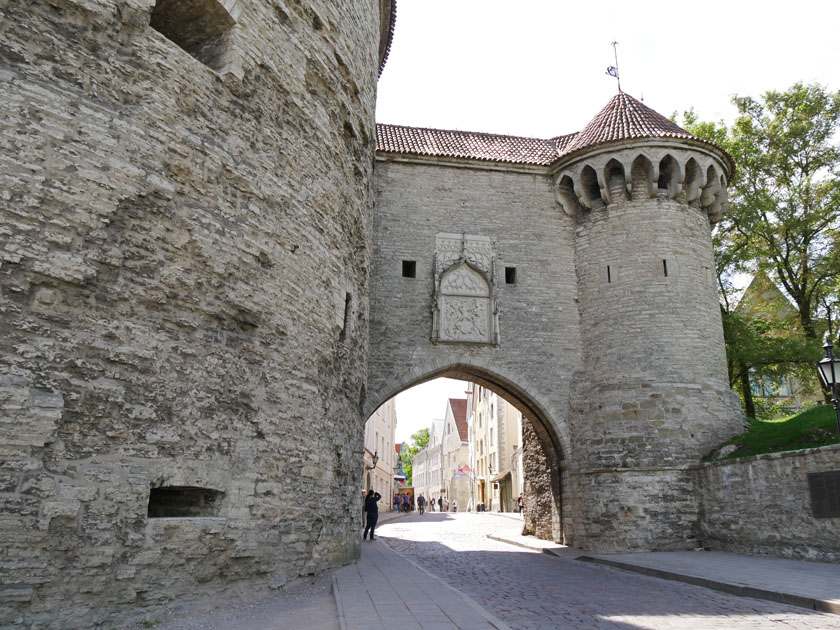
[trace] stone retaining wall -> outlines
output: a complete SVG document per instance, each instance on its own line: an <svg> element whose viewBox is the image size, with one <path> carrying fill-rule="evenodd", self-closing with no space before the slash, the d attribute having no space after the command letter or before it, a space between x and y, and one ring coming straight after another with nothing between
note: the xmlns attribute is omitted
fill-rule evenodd
<svg viewBox="0 0 840 630"><path fill-rule="evenodd" d="M698 536L702 545L717 550L773 555L785 557L836 562L840 560L840 518L816 518L812 515L807 474L840 470L840 444L818 448L762 455L695 466L692 470L700 510Z"/></svg>

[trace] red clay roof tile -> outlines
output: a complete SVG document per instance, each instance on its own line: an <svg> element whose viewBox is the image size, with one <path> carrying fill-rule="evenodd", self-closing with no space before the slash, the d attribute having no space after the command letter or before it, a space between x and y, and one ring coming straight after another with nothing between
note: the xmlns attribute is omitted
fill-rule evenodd
<svg viewBox="0 0 840 630"><path fill-rule="evenodd" d="M400 153L420 155L453 157L522 164L550 165L559 157L556 141L482 133L442 130L394 125L377 124L377 151L388 153Z"/></svg>
<svg viewBox="0 0 840 630"><path fill-rule="evenodd" d="M468 441L468 428L466 410L467 412L467 399L450 398L449 401L461 441Z"/></svg>
<svg viewBox="0 0 840 630"><path fill-rule="evenodd" d="M668 119L627 94L619 91L582 131L545 140L541 139L481 133L443 130L383 124L377 124L377 151L381 153L395 153L483 160L509 163L547 166L566 156L582 150L603 144L638 138L682 138L695 140L717 147L711 143L697 138ZM730 167L734 168L730 157Z"/></svg>

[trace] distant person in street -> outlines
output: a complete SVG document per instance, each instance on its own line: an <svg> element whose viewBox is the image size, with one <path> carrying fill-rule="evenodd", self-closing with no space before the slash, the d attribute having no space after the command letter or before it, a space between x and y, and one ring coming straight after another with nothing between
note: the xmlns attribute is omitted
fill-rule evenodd
<svg viewBox="0 0 840 630"><path fill-rule="evenodd" d="M453 499L452 504L452 510L453 512L457 512L457 501Z"/></svg>
<svg viewBox="0 0 840 630"><path fill-rule="evenodd" d="M404 512L408 512L408 495L406 494L402 494L401 499L401 511Z"/></svg>
<svg viewBox="0 0 840 630"><path fill-rule="evenodd" d="M520 514L523 512L524 506L524 498L522 493L521 492L518 498L518 510Z"/></svg>
<svg viewBox="0 0 840 630"><path fill-rule="evenodd" d="M422 494L421 493L418 497L417 501L417 505L420 516L424 513L425 506L426 504L426 500Z"/></svg>
<svg viewBox="0 0 840 630"><path fill-rule="evenodd" d="M442 512L443 510L443 501L442 497L439 497L438 502L439 511Z"/></svg>
<svg viewBox="0 0 840 630"><path fill-rule="evenodd" d="M369 490L365 499L364 509L366 513L366 525L363 536L363 540L367 539L368 531L370 532L370 539L371 541L375 540L374 532L378 517L378 507L377 503L382 497L372 489Z"/></svg>
<svg viewBox="0 0 840 630"><path fill-rule="evenodd" d="M429 501L429 511L434 513L435 501L433 498L430 498Z"/></svg>

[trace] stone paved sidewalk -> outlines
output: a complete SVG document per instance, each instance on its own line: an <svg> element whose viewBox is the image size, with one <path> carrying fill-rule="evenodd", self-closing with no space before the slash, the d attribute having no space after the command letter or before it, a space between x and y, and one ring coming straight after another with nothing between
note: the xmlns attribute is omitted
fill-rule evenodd
<svg viewBox="0 0 840 630"><path fill-rule="evenodd" d="M453 629L476 630L509 630L509 626L486 611L469 598L442 580L391 550L383 541L363 541L361 558L358 563L338 570L334 573L333 590L338 608L339 622L342 630L365 630L397 627L401 630L446 630Z"/></svg>

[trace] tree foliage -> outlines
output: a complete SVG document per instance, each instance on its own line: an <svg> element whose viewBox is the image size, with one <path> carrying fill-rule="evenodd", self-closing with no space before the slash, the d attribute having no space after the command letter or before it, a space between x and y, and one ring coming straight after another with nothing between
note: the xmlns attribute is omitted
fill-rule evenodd
<svg viewBox="0 0 840 630"><path fill-rule="evenodd" d="M412 470L412 465L411 460L417 452L418 452L428 444L430 437L430 432L428 428L423 428L412 434L410 438L411 442L401 450L400 457L402 461L403 472L406 476L406 482L409 486L413 485Z"/></svg>
<svg viewBox="0 0 840 630"><path fill-rule="evenodd" d="M732 126L698 121L692 111L683 115L686 129L725 148L735 160L736 171L730 185L730 210L718 225L714 236L719 276L725 301L729 293L726 279L732 272L764 270L782 286L796 305L801 326L806 336L816 339L820 332L814 321L827 302L836 299L840 266L840 151L837 140L840 129L840 92L830 92L821 86L797 83L785 92L769 91L759 99L735 96L732 100L740 112Z"/></svg>
<svg viewBox="0 0 840 630"><path fill-rule="evenodd" d="M797 83L785 92L769 91L760 98L734 96L732 100L739 112L733 125L699 121L693 111L685 112L682 125L694 135L712 141L728 151L737 165L729 188L730 206L713 234L718 281L720 288L731 385L741 390L748 416L756 416L749 384L749 372L778 377L799 370L813 370L813 362L820 358L819 339L828 324L829 333L837 334L831 318L836 318L840 283L840 127L840 92L829 92L822 86ZM754 273L763 271L786 292L796 306L796 322L752 317L734 312L732 277L738 273Z"/></svg>

